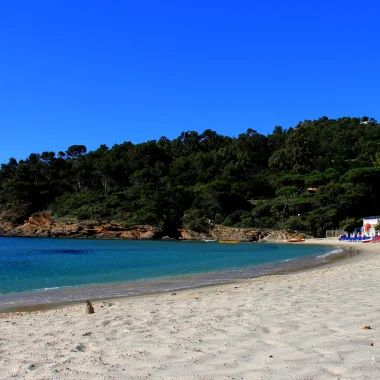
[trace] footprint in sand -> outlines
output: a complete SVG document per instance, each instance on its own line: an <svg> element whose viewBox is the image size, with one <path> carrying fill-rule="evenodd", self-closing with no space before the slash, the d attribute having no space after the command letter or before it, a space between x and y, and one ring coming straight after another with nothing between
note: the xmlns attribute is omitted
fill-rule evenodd
<svg viewBox="0 0 380 380"><path fill-rule="evenodd" d="M86 352L87 348L84 344L80 343L75 347L76 348L72 351L77 352Z"/></svg>
<svg viewBox="0 0 380 380"><path fill-rule="evenodd" d="M328 371L329 372L332 374L337 375L341 375L345 373L346 371L347 373L347 369L339 367L331 367L333 368L329 368Z"/></svg>
<svg viewBox="0 0 380 380"><path fill-rule="evenodd" d="M287 346L284 343L276 341L270 340L264 340L263 343L269 345L273 347L282 347Z"/></svg>
<svg viewBox="0 0 380 380"><path fill-rule="evenodd" d="M281 328L275 327L262 327L262 331L267 334L278 334L282 332L283 330Z"/></svg>

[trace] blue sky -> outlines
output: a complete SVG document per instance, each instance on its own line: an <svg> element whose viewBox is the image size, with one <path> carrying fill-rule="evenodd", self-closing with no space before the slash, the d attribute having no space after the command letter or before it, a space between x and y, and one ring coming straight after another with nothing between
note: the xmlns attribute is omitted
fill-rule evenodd
<svg viewBox="0 0 380 380"><path fill-rule="evenodd" d="M235 136L252 128L263 134L271 133L276 124L288 128L302 120L322 117L365 116L379 118L380 59L378 18L380 5L375 1L253 1L194 0L190 1L129 1L13 0L0 3L0 163L8 162L8 158L24 159L31 153L66 150L70 145L83 144L92 151L104 143L109 146L126 141L137 143L166 136L171 139L188 130L202 131L209 128L221 134Z"/></svg>

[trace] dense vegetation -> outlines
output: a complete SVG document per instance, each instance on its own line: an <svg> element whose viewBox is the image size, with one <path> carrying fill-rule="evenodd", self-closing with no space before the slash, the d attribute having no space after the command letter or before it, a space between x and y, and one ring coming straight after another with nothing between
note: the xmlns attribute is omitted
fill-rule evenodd
<svg viewBox="0 0 380 380"><path fill-rule="evenodd" d="M300 122L296 127L286 130L279 126L275 127L272 134L265 136L251 129L235 138L219 135L209 129L200 134L194 131L184 132L172 141L164 137L137 145L127 142L109 148L102 144L97 150L88 152L84 145L70 146L66 152L33 154L19 162L11 158L8 164L2 164L0 172L0 212L16 225L36 211L51 210L57 218L65 217L121 221L126 225L147 224L158 226L166 233L173 235L181 225L200 231L207 226L208 219L229 226L264 228L289 228L323 236L325 229L354 228L362 216L380 214L380 126L375 119L345 117L334 120L323 117L317 120Z"/></svg>

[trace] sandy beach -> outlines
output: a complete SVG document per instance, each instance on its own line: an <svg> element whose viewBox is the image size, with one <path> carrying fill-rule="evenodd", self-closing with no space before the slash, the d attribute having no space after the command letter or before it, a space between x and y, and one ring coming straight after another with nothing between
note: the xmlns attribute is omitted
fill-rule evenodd
<svg viewBox="0 0 380 380"><path fill-rule="evenodd" d="M312 244L349 245L361 250L362 254L328 266L316 268L308 271L261 277L235 283L153 295L94 302L95 314L83 314L84 305L76 305L43 312L0 313L0 379L18 378L35 379L273 379L378 379L380 374L380 245L373 244L343 243L321 239L314 239L306 242Z"/></svg>

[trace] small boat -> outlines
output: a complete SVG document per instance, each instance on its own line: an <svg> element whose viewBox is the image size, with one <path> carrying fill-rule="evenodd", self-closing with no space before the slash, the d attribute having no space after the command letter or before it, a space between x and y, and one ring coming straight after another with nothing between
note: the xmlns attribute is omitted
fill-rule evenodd
<svg viewBox="0 0 380 380"><path fill-rule="evenodd" d="M287 242L304 242L305 240L305 239L300 237L294 236L289 236L289 239L288 237Z"/></svg>
<svg viewBox="0 0 380 380"><path fill-rule="evenodd" d="M205 239L205 242L209 242L207 243L213 242L217 242L217 239Z"/></svg>
<svg viewBox="0 0 380 380"><path fill-rule="evenodd" d="M219 243L228 244L237 244L241 242L238 240L219 240Z"/></svg>

